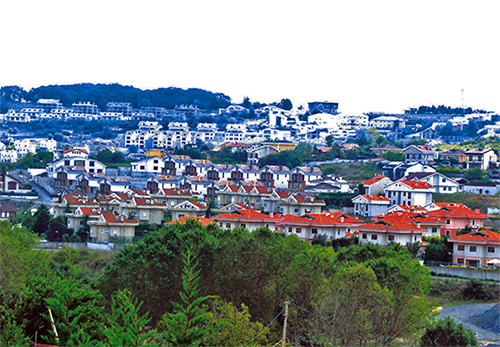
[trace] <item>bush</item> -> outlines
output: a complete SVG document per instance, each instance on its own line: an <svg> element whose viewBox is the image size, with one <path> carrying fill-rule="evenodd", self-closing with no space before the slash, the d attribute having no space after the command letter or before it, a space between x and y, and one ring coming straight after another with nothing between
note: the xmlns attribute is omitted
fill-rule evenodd
<svg viewBox="0 0 500 347"><path fill-rule="evenodd" d="M447 318L441 319L434 323L429 325L421 339L422 343L422 346L426 347L457 346L480 346L474 332L467 330L462 323L458 324L450 317L445 317Z"/></svg>
<svg viewBox="0 0 500 347"><path fill-rule="evenodd" d="M482 281L473 279L468 282L463 290L462 294L464 299L468 300L489 301L494 299L493 292L487 287L486 287Z"/></svg>

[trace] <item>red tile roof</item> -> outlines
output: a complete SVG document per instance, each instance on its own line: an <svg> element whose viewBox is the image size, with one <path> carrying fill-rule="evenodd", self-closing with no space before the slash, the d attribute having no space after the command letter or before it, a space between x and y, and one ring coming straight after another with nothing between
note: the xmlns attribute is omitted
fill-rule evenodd
<svg viewBox="0 0 500 347"><path fill-rule="evenodd" d="M390 200L384 196L380 195L359 195L361 196L367 200L370 201L385 201L389 202Z"/></svg>
<svg viewBox="0 0 500 347"><path fill-rule="evenodd" d="M448 241L453 242L461 242L482 243L500 243L500 233L495 232L490 230L481 230L449 238Z"/></svg>
<svg viewBox="0 0 500 347"><path fill-rule="evenodd" d="M428 230L424 228L418 227L410 223L397 221L390 221L389 223L385 221L377 221L377 222L365 224L357 227L361 230L374 230L382 232L399 233L423 233Z"/></svg>
<svg viewBox="0 0 500 347"><path fill-rule="evenodd" d="M447 217L468 218L485 219L489 218L487 215L471 209L465 205L460 203L433 203L442 209L427 212L431 215L435 217Z"/></svg>
<svg viewBox="0 0 500 347"><path fill-rule="evenodd" d="M365 181L361 182L363 185L367 185L368 186L380 181L381 180L388 177L385 176L377 176L373 178Z"/></svg>
<svg viewBox="0 0 500 347"><path fill-rule="evenodd" d="M416 181L412 181L400 180L397 182L399 182L408 186L409 187L416 189L427 189L433 187L432 185L426 182Z"/></svg>
<svg viewBox="0 0 500 347"><path fill-rule="evenodd" d="M112 212L105 211L100 215L102 215L104 219L107 223L111 223L130 224L137 224L139 223L135 220L131 220L122 215L116 215Z"/></svg>
<svg viewBox="0 0 500 347"><path fill-rule="evenodd" d="M222 220L224 221L229 219L240 220L246 220L253 221L251 220L260 221L275 222L278 220L275 218L273 218L266 214L257 211L253 209L240 209L233 212L220 214L213 217L213 219L217 221Z"/></svg>
<svg viewBox="0 0 500 347"><path fill-rule="evenodd" d="M98 204L96 200L92 198L93 199L91 199L86 196L78 194L74 195L70 194L63 195L62 200L62 201L70 204L70 206L76 205L93 206L97 206Z"/></svg>
<svg viewBox="0 0 500 347"><path fill-rule="evenodd" d="M192 194L189 190L185 189L171 188L169 189L163 189L162 191L164 195L169 196L192 196Z"/></svg>
<svg viewBox="0 0 500 347"><path fill-rule="evenodd" d="M83 149L76 148L72 148L72 149L67 148L63 150L63 153L67 153L77 150L82 152L88 154L87 150Z"/></svg>
<svg viewBox="0 0 500 347"><path fill-rule="evenodd" d="M86 215L93 216L97 216L101 214L101 210L100 207L91 207L93 208L85 207L81 207L77 208L81 211L81 214Z"/></svg>
<svg viewBox="0 0 500 347"><path fill-rule="evenodd" d="M197 220L203 225L201 226L205 226L211 223L213 223L213 219L212 218L198 217L183 216L178 219L177 220L166 223L166 224L170 224L170 225L179 223L180 224L184 224L186 223L188 219L192 219Z"/></svg>

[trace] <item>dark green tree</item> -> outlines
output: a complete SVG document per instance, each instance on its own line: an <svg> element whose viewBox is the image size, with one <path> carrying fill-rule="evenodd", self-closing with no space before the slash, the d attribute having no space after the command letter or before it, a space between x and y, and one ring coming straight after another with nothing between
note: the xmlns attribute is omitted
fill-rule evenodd
<svg viewBox="0 0 500 347"><path fill-rule="evenodd" d="M188 248L184 256L184 267L182 277L182 282L183 290L179 294L183 303L173 303L175 309L175 313L170 313L165 315L160 325L161 330L165 330L164 336L167 341L174 346L195 346L199 345L206 334L206 331L203 326L209 317L206 308L203 307L203 302L209 297L204 297L199 295L200 270L196 269L197 265L194 262L194 257L192 248Z"/></svg>
<svg viewBox="0 0 500 347"><path fill-rule="evenodd" d="M103 333L107 340L106 346L137 346L144 345L147 340L151 337L154 331L142 332L143 328L149 323L150 319L146 315L140 315L139 310L143 303L138 304L137 300L127 288L119 291L112 299L111 313L106 313L107 322L109 326L104 329Z"/></svg>
<svg viewBox="0 0 500 347"><path fill-rule="evenodd" d="M38 235L45 233L48 231L49 224L51 219L47 206L45 204L41 204L37 211L34 213L35 220L32 231Z"/></svg>

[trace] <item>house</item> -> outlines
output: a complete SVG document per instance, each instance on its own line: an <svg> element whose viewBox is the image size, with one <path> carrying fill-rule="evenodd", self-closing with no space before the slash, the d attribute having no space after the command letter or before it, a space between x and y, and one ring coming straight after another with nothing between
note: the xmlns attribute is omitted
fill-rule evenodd
<svg viewBox="0 0 500 347"><path fill-rule="evenodd" d="M13 176L8 173L0 173L0 193L8 193L25 194L31 192L31 188L23 183L17 178Z"/></svg>
<svg viewBox="0 0 500 347"><path fill-rule="evenodd" d="M187 200L169 209L172 213L172 220L174 221L182 217L205 217L208 206L202 202L194 201Z"/></svg>
<svg viewBox="0 0 500 347"><path fill-rule="evenodd" d="M268 156L270 154L276 154L282 152L274 147L275 146L269 145L259 145L251 148L247 150L247 163L250 165L254 165L258 164L259 160L264 157Z"/></svg>
<svg viewBox="0 0 500 347"><path fill-rule="evenodd" d="M440 173L436 172L432 173L426 172L414 172L416 173L411 173L404 178L404 180L411 181L427 182L431 184L435 193L446 194L451 194L456 193L460 191L460 185L454 180Z"/></svg>
<svg viewBox="0 0 500 347"><path fill-rule="evenodd" d="M486 214L480 213L479 209L473 210L461 203L442 203L434 202L425 206L424 207L430 210L428 213L431 217L439 219L443 223L443 227L441 229L441 235L454 236L459 229L467 229L475 231L484 226L484 220L489 218Z"/></svg>
<svg viewBox="0 0 500 347"><path fill-rule="evenodd" d="M415 211L395 211L386 213L385 215L374 218L375 221L379 221L382 220L389 223L396 222L403 222L412 224L417 227L426 229L423 233L423 235L428 236L440 236L441 234L442 221L438 219L428 215L426 210L417 212Z"/></svg>
<svg viewBox="0 0 500 347"><path fill-rule="evenodd" d="M393 145L389 144L385 143L387 144L383 144L376 147L370 148L370 150L377 154L379 156L388 152L396 152L401 153L403 149Z"/></svg>
<svg viewBox="0 0 500 347"><path fill-rule="evenodd" d="M449 150L440 152L439 155L439 159L442 161L446 161L450 163L451 164L455 163L464 165L463 164L465 161L465 151L464 151L460 149L451 149Z"/></svg>
<svg viewBox="0 0 500 347"><path fill-rule="evenodd" d="M54 216L63 216L67 213L72 213L79 207L83 207L94 208L99 207L98 202L94 198L90 198L82 194L64 194L66 195L61 195L59 199L52 201Z"/></svg>
<svg viewBox="0 0 500 347"><path fill-rule="evenodd" d="M405 156L405 163L410 163L417 162L425 165L432 164L437 158L437 152L433 151L430 147L421 145L412 145L402 150L402 151Z"/></svg>
<svg viewBox="0 0 500 347"><path fill-rule="evenodd" d="M152 174L158 175L163 172L165 163L159 158L155 156L151 157L148 157L138 161L131 163L131 174L134 176L142 176Z"/></svg>
<svg viewBox="0 0 500 347"><path fill-rule="evenodd" d="M447 240L453 244L453 262L460 265L480 267L481 266L485 266L489 260L500 259L500 234L490 230L478 230L470 233L451 237Z"/></svg>
<svg viewBox="0 0 500 347"><path fill-rule="evenodd" d="M314 181L321 179L322 175L322 171L317 167L307 167L303 166L301 167L297 167L291 170L289 174L288 189L291 190L303 191L307 185Z"/></svg>
<svg viewBox="0 0 500 347"><path fill-rule="evenodd" d="M461 191L466 192L477 194L492 195L494 195L500 191L500 184L498 183L475 183L469 182L461 185Z"/></svg>
<svg viewBox="0 0 500 347"><path fill-rule="evenodd" d="M83 171L90 173L101 173L105 174L106 166L98 161L93 159L89 159L87 149L74 148L72 149L65 149L63 152L63 158L51 162L47 164L47 173L56 179L57 173L57 169L63 166L70 167L78 167L83 168Z"/></svg>
<svg viewBox="0 0 500 347"><path fill-rule="evenodd" d="M168 207L173 207L179 204L184 201L188 200L194 197L191 191L187 189L173 188L167 189L160 189L155 191L155 193L150 191L151 197L155 199L156 201L161 202Z"/></svg>
<svg viewBox="0 0 500 347"><path fill-rule="evenodd" d="M213 220L222 228L231 229L238 227L247 228L250 232L263 227L266 227L274 231L276 228L276 224L278 221L278 219L274 218L269 215L259 212L253 209L241 209L228 213L224 213L217 215L213 216Z"/></svg>
<svg viewBox="0 0 500 347"><path fill-rule="evenodd" d="M127 216L142 223L161 224L164 220L164 213L168 207L166 203L158 202L154 198L150 197L137 197L133 196L126 204L122 204L122 213Z"/></svg>
<svg viewBox="0 0 500 347"><path fill-rule="evenodd" d="M410 223L397 221L392 221L388 222L384 220L380 220L372 223L365 224L358 226L359 232L359 244L372 243L382 245L388 245L391 243L399 243L405 246L409 243L418 242L422 242L422 234L427 231L425 228L419 227Z"/></svg>
<svg viewBox="0 0 500 347"><path fill-rule="evenodd" d="M431 166L420 163L414 162L409 163L401 162L390 162L382 168L383 175L388 177L392 180L397 180L407 176L412 173L419 172L436 172L437 170Z"/></svg>
<svg viewBox="0 0 500 347"><path fill-rule="evenodd" d="M89 221L88 223L90 227L90 238L92 241L105 242L121 239L126 239L131 240L135 235L135 228L140 224L135 220L128 219L123 215L117 215L112 212L102 212L98 219L94 221Z"/></svg>
<svg viewBox="0 0 500 347"><path fill-rule="evenodd" d="M74 211L69 213L64 213L67 218L67 227L74 230L76 232L82 227L84 226L85 220L87 217L87 223L91 221L95 221L99 220L100 214L101 216L102 211L100 207L84 207L78 206Z"/></svg>
<svg viewBox="0 0 500 347"><path fill-rule="evenodd" d="M339 192L343 192L347 193L351 192L351 190L348 182L341 177L332 175L327 175L319 179L311 180L305 187L304 191L311 194L324 193Z"/></svg>
<svg viewBox="0 0 500 347"><path fill-rule="evenodd" d="M479 168L483 170L488 170L493 164L497 162L498 158L496 154L493 149L489 148L483 149L479 149L478 148L469 150L464 153L465 157L465 169Z"/></svg>
<svg viewBox="0 0 500 347"><path fill-rule="evenodd" d="M392 180L386 176L375 176L374 178L361 182L361 184L363 187L362 191L358 192L361 194L370 195L378 195L383 194L384 190L385 187L391 183L392 183Z"/></svg>
<svg viewBox="0 0 500 347"><path fill-rule="evenodd" d="M354 206L354 214L363 216L367 217L371 217L381 215L386 213L388 208L390 204L390 200L385 197L381 195L358 195L352 199Z"/></svg>
<svg viewBox="0 0 500 347"><path fill-rule="evenodd" d="M279 166L267 165L259 170L259 176L258 180L264 187L288 188L290 177L290 169L285 166Z"/></svg>
<svg viewBox="0 0 500 347"><path fill-rule="evenodd" d="M424 206L432 202L433 187L430 183L415 181L400 180L390 184L384 188L385 196L391 201L391 205L399 204L406 205L419 205Z"/></svg>
<svg viewBox="0 0 500 347"><path fill-rule="evenodd" d="M281 214L286 214L301 215L305 213L320 213L325 204L324 200L317 199L312 195L305 195L295 192L291 193L288 191L272 189L270 194L266 195L261 198L262 204L262 211L266 213Z"/></svg>
<svg viewBox="0 0 500 347"><path fill-rule="evenodd" d="M286 235L296 234L299 238L306 240L312 240L314 237L324 235L331 239L335 239L347 237L353 233L358 226L363 224L363 221L351 216L338 212L325 212L318 214L310 214L310 213L300 216L285 214L280 220L277 227L280 231Z"/></svg>
<svg viewBox="0 0 500 347"><path fill-rule="evenodd" d="M18 208L11 203L9 202L5 202L1 204L0 209L0 220L9 220L10 218L14 218L18 210Z"/></svg>

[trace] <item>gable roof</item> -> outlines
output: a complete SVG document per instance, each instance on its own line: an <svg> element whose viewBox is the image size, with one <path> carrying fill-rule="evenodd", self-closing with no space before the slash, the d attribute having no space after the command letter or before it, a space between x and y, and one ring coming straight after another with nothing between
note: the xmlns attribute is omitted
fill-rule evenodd
<svg viewBox="0 0 500 347"><path fill-rule="evenodd" d="M102 211L101 215L105 222L110 223L117 224L115 223L122 224L137 224L139 223L135 220L127 219L125 216L121 215L116 215L112 212L108 211Z"/></svg>
<svg viewBox="0 0 500 347"><path fill-rule="evenodd" d="M361 197L367 200L368 201L379 201L390 202L390 200L384 196L380 195L360 195L357 197ZM353 199L355 199L354 197Z"/></svg>
<svg viewBox="0 0 500 347"><path fill-rule="evenodd" d="M452 237L449 238L448 241L453 242L478 242L482 243L485 242L489 243L491 242L496 243L500 243L500 233L495 232L490 230L480 230L478 231Z"/></svg>
<svg viewBox="0 0 500 347"><path fill-rule="evenodd" d="M473 210L463 204L459 203L437 203L433 203L441 209L437 210L431 211L428 214L437 217L441 217L474 218L485 219L489 218L487 215L482 213L477 210Z"/></svg>
<svg viewBox="0 0 500 347"><path fill-rule="evenodd" d="M228 213L224 213L217 215L212 218L215 220L226 220L230 219L241 220L245 220L250 222L254 221L257 222L259 221L274 222L278 221L274 218L273 218L266 214L259 212L254 209L239 209L235 211Z"/></svg>
<svg viewBox="0 0 500 347"><path fill-rule="evenodd" d="M357 227L361 230L374 230L378 232L397 233L423 233L427 231L425 228L417 227L413 224L407 222L397 221L386 221L382 220L376 222L365 224Z"/></svg>
<svg viewBox="0 0 500 347"><path fill-rule="evenodd" d="M364 185L368 186L378 182L384 179L384 178L389 178L386 176L381 175L383 176L377 176L371 179L360 182Z"/></svg>
<svg viewBox="0 0 500 347"><path fill-rule="evenodd" d="M202 225L202 226L206 226L211 223L213 223L213 219L211 218L200 217L188 216L183 216L178 219L177 220L166 223L167 224L171 225L174 224L186 224L188 219L191 219L199 221Z"/></svg>

